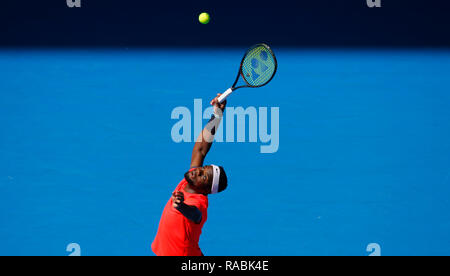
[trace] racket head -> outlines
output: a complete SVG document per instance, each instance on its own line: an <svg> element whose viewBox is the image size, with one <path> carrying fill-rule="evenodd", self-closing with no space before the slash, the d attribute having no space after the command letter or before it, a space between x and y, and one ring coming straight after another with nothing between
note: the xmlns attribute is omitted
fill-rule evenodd
<svg viewBox="0 0 450 276"><path fill-rule="evenodd" d="M239 73L243 80L244 80L248 87L255 87L253 88L261 87L265 85L271 81L275 75L278 66L276 57L274 53L269 46L263 43L259 43L249 48L242 59Z"/></svg>

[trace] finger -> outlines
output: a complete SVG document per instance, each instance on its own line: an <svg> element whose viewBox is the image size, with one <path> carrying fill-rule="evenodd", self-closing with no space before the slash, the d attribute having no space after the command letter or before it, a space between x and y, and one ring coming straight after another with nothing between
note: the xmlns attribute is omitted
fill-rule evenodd
<svg viewBox="0 0 450 276"><path fill-rule="evenodd" d="M217 95L212 101L211 99L211 103L210 101L211 105L214 105L220 102L218 101L219 97L223 94L221 93L217 93Z"/></svg>
<svg viewBox="0 0 450 276"><path fill-rule="evenodd" d="M224 110L226 106L227 102L226 99L224 102L220 103L219 109L220 108L222 110Z"/></svg>

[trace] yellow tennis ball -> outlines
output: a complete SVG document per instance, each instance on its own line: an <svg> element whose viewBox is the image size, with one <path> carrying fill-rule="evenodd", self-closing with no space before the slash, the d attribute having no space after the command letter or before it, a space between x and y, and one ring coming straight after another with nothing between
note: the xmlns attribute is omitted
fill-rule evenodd
<svg viewBox="0 0 450 276"><path fill-rule="evenodd" d="M203 24L208 24L210 21L210 15L207 13L201 13L199 16L199 22Z"/></svg>

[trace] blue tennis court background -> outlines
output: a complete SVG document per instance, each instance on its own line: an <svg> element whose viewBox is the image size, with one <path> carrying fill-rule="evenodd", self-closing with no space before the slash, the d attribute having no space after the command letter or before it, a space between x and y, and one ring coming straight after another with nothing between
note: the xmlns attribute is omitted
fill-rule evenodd
<svg viewBox="0 0 450 276"><path fill-rule="evenodd" d="M222 194L210 196L209 218L203 230L200 246L206 255L367 255L366 246L370 243L380 243L382 255L450 255L450 249L450 52L433 50L300 50L275 48L280 68L272 84L257 90L240 90L229 99L229 106L280 107L280 148L276 154L260 154L260 143L215 143L205 162L223 165L229 176L229 189ZM192 143L173 143L170 134L174 122L169 116L176 106L186 106L193 111L193 98L202 98L204 107L216 93L222 92L231 85L244 49L226 50L155 50L129 50L28 50L0 52L0 255L67 255L66 246L70 243L79 243L82 255L152 255L150 248L165 203L189 166Z"/></svg>

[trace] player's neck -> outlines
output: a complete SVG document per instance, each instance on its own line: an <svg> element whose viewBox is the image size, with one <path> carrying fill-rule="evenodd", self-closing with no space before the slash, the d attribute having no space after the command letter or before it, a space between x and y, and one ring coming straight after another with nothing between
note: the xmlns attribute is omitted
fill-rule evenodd
<svg viewBox="0 0 450 276"><path fill-rule="evenodd" d="M198 194L198 192L197 192L193 189L190 187L189 182L186 186L185 184L184 190L185 192L193 194Z"/></svg>
<svg viewBox="0 0 450 276"><path fill-rule="evenodd" d="M204 196L208 196L208 194L201 193L196 191L189 186L189 182L184 188L183 190L188 193L193 194L203 194Z"/></svg>

